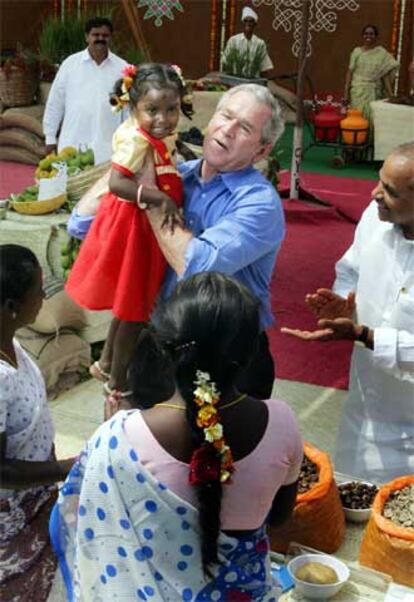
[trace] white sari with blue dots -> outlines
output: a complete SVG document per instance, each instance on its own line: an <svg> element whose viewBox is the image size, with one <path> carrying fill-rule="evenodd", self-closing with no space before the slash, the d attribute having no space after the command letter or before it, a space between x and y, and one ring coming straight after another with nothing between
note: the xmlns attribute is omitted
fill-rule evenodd
<svg viewBox="0 0 414 602"><path fill-rule="evenodd" d="M100 427L89 441L67 478L51 516L50 533L64 579L69 601L93 602L145 600L154 602L207 601L250 601L276 602L277 595L272 585L267 539L262 528L251 537L240 539L229 537L222 533L219 538L219 556L221 563L213 571L214 577L210 579L204 575L202 568L197 510L158 481L142 466L137 454L128 443L123 430L123 423L129 412L122 411Z"/></svg>

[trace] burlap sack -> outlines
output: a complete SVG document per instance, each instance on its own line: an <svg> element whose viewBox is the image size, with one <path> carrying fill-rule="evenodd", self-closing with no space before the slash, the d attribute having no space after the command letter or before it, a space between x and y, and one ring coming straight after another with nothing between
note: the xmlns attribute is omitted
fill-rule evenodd
<svg viewBox="0 0 414 602"><path fill-rule="evenodd" d="M54 334L59 333L62 329L69 328L75 331L80 331L88 325L86 314L82 308L77 305L67 294L63 289L44 300L42 307L35 321L31 326L34 331L44 334Z"/></svg>
<svg viewBox="0 0 414 602"><path fill-rule="evenodd" d="M39 159L45 156L46 152L46 146L45 148L44 140L37 135L25 129L18 127L9 127L0 129L0 147L4 146L21 147L36 155L38 155Z"/></svg>
<svg viewBox="0 0 414 602"><path fill-rule="evenodd" d="M304 453L306 457L317 465L319 472L319 480L310 490L297 496L296 503L293 513L286 523L278 528L267 527L272 551L286 553L291 541L329 553L335 552L339 547L345 534L345 518L339 494L334 478L332 465L328 454L319 450L308 443L304 443Z"/></svg>
<svg viewBox="0 0 414 602"><path fill-rule="evenodd" d="M42 121L44 109L44 106L40 105L34 105L27 107L21 107L9 108L0 115L0 129L10 127L20 127L33 133L42 138L44 137L42 125Z"/></svg>
<svg viewBox="0 0 414 602"><path fill-rule="evenodd" d="M31 165L37 165L39 161L39 156L36 154L23 148L15 146L0 146L0 160L21 163Z"/></svg>
<svg viewBox="0 0 414 602"><path fill-rule="evenodd" d="M364 534L360 550L359 563L388 574L398 583L414 587L414 529L401 527L383 516L383 508L391 492L414 484L414 475L408 475L394 480L380 488L373 503L371 516Z"/></svg>
<svg viewBox="0 0 414 602"><path fill-rule="evenodd" d="M62 331L57 335L41 335L28 328L17 331L17 336L22 346L29 354L39 367L45 380L48 396L51 399L57 396L62 390L73 387L79 380L80 374L88 368L91 362L90 346L76 334L68 329Z"/></svg>

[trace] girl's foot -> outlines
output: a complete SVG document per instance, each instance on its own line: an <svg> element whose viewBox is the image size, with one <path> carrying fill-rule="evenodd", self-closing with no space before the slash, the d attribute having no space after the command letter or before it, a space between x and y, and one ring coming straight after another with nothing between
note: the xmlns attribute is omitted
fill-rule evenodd
<svg viewBox="0 0 414 602"><path fill-rule="evenodd" d="M104 371L101 367L98 361L95 361L89 368L89 372L92 377L100 381L105 383L109 380L110 376L110 374Z"/></svg>
<svg viewBox="0 0 414 602"><path fill-rule="evenodd" d="M131 409L131 405L129 402L132 396L132 391L120 391L111 388L107 382L104 385L104 393L105 397L104 412L104 419L107 420L115 414L120 410L127 410Z"/></svg>

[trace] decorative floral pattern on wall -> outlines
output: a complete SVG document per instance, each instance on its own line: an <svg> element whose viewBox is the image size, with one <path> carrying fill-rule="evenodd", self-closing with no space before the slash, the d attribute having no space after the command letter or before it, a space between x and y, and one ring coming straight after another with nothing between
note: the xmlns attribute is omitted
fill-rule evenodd
<svg viewBox="0 0 414 602"><path fill-rule="evenodd" d="M138 8L147 7L147 9L144 15L144 19L155 18L154 25L160 27L162 24L162 19L167 18L174 21L174 16L173 9L177 10L181 12L184 10L181 2L177 0L138 0Z"/></svg>
<svg viewBox="0 0 414 602"><path fill-rule="evenodd" d="M359 0L310 0L309 23L307 50L307 57L312 53L312 32L318 32L325 31L331 33L336 31L337 23L337 12L346 9L356 12L359 8ZM274 10L274 17L272 23L273 29L277 30L281 28L286 32L293 31L293 37L292 52L294 56L298 56L300 44L302 24L302 0L253 0L254 6L259 6L263 4L273 6Z"/></svg>

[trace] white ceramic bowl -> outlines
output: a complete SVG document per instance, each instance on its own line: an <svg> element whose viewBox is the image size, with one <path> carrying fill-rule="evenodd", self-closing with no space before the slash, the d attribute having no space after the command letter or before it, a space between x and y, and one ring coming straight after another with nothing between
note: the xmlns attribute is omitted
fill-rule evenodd
<svg viewBox="0 0 414 602"><path fill-rule="evenodd" d="M358 523L368 521L370 517L371 513L371 507L364 509L353 509L343 506L344 513L347 520ZM363 481L357 481L366 485L372 486L373 484L369 482ZM347 481L342 483L337 486L339 487L342 485L347 485L353 481Z"/></svg>
<svg viewBox="0 0 414 602"><path fill-rule="evenodd" d="M308 598L317 600L328 599L332 597L338 593L349 578L350 573L348 568L344 562L332 556L320 554L303 554L290 560L287 566L289 572L294 581L297 591ZM317 562L328 566L334 569L339 577L337 583L322 585L309 583L296 578L295 574L299 568L309 562Z"/></svg>

